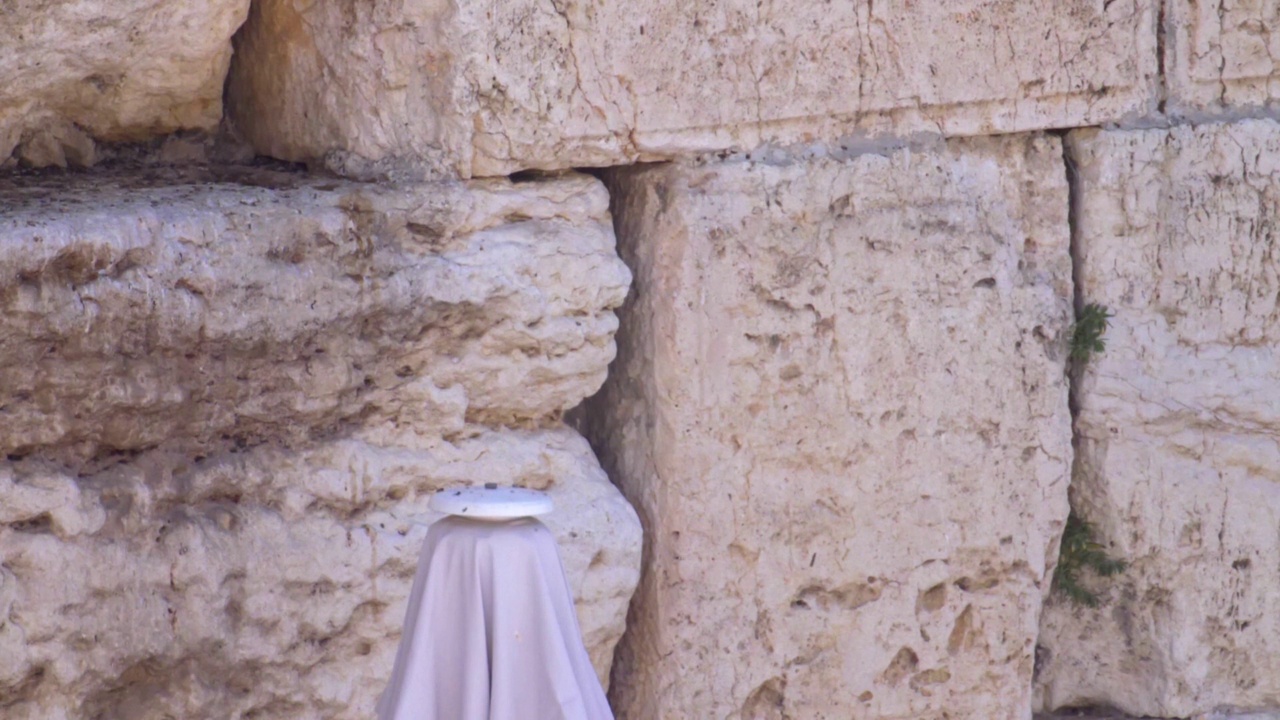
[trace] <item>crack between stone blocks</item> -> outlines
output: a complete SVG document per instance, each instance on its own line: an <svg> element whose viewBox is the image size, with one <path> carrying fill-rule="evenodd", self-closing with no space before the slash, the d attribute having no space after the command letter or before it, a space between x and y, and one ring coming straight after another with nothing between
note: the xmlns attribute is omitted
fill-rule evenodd
<svg viewBox="0 0 1280 720"><path fill-rule="evenodd" d="M1080 209L1082 199L1078 159L1070 141L1071 129L1057 129L1047 133L1058 138L1061 145L1063 167L1068 191L1067 195L1068 209L1067 218L1069 242L1068 249L1071 262L1071 275L1073 322L1068 328L1068 339L1084 307L1084 294L1082 289L1084 252L1081 246ZM1077 424L1080 409L1078 395L1082 367L1067 355L1063 370L1067 377L1068 388L1067 402L1071 426L1071 457L1068 472L1068 515L1072 512L1071 490L1079 471L1081 439ZM1043 663L1048 662L1050 656L1040 644L1039 628L1037 628L1029 695L1034 698ZM1047 591L1041 609L1041 621L1051 595L1055 591L1053 584L1058 560L1061 550L1061 531L1054 543L1058 546L1049 548L1054 565L1046 569Z"/></svg>
<svg viewBox="0 0 1280 720"><path fill-rule="evenodd" d="M1156 84L1155 88L1156 98L1156 113L1161 116L1165 116L1169 91L1166 40L1166 8L1164 0L1157 0L1155 28L1156 38ZM1067 152L1064 145L1064 157Z"/></svg>
<svg viewBox="0 0 1280 720"><path fill-rule="evenodd" d="M1079 225L1081 194L1078 162L1070 141L1070 130L1051 132L1059 138L1062 148L1062 157L1068 192L1068 215L1069 252L1072 274L1071 278L1072 292L1073 321L1078 319L1085 305L1084 295L1082 286L1083 276L1084 251L1081 245L1081 233ZM1068 402L1073 428L1073 448L1076 444L1075 422L1079 411L1077 394L1079 377L1078 366L1068 357L1065 370L1068 374L1069 386Z"/></svg>

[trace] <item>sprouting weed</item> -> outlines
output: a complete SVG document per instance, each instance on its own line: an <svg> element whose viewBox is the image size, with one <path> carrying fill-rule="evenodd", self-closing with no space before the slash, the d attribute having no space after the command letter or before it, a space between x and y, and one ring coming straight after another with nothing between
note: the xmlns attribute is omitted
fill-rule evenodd
<svg viewBox="0 0 1280 720"><path fill-rule="evenodd" d="M1105 351L1105 342L1102 338L1109 325L1109 319L1113 316L1104 305L1093 303L1085 306L1081 312L1074 326L1070 343L1071 347L1070 358L1083 363L1088 361L1093 353L1099 353Z"/></svg>
<svg viewBox="0 0 1280 720"><path fill-rule="evenodd" d="M1080 572L1086 568L1103 577L1113 576L1124 571L1128 565L1123 561L1111 558L1100 543L1095 540L1092 526L1080 518L1073 509L1068 517L1062 538L1059 558L1053 581L1053 588L1062 593L1074 603L1091 607L1098 607L1099 597L1080 583Z"/></svg>

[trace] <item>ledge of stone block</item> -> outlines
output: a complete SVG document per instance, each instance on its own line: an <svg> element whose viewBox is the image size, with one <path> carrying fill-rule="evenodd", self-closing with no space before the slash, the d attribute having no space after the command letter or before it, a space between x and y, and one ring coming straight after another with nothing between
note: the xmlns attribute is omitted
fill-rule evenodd
<svg viewBox="0 0 1280 720"><path fill-rule="evenodd" d="M38 173L0 178L0 383L11 391L0 411L0 452L23 455L46 451L71 459L135 452L175 438L189 438L192 452L266 440L301 440L346 424L398 419L407 432L446 434L466 423L535 425L577 404L600 385L613 354L614 310L625 296L631 275L616 253L605 188L593 177L571 173L520 183L503 180L372 185L258 168L132 169L86 175Z"/></svg>

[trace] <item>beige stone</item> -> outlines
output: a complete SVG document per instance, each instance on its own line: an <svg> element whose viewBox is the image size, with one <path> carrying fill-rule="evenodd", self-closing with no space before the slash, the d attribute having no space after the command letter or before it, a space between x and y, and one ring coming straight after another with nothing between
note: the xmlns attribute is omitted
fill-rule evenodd
<svg viewBox="0 0 1280 720"><path fill-rule="evenodd" d="M90 478L71 479L26 460L0 469L0 697L11 720L60 720L95 717L136 719L240 717L367 719L390 674L416 560L429 521L428 498L436 488L493 480L547 489L559 507L544 520L557 536L590 655L605 682L640 568L640 526L635 513L602 473L587 443L572 430L494 431L468 426L464 439L402 445L377 426L355 437L296 452L268 446L182 465L157 452Z"/></svg>
<svg viewBox="0 0 1280 720"><path fill-rule="evenodd" d="M1075 132L1069 140L1079 171L1079 284L1084 299L1108 305L1114 312L1105 352L1094 359L1079 388L1080 467L1073 491L1080 507L1114 555L1131 563L1125 574L1097 586L1105 604L1095 611L1054 602L1045 613L1041 642L1049 652L1036 689L1045 709L1086 702L1108 704L1136 715L1185 717L1226 708L1275 710L1280 696L1280 456L1280 258L1275 252L1280 216L1280 125L1262 120L1136 132Z"/></svg>
<svg viewBox="0 0 1280 720"><path fill-rule="evenodd" d="M636 275L635 293L623 309L619 356L601 393L590 402L586 426L609 472L638 510L645 528L646 565L617 660L612 698L622 718L1030 718L1033 653L1046 578L1067 509L1071 437L1064 366L1072 289L1066 177L1059 142L1049 136L1024 136L996 141L949 141L945 145L838 159L658 166L614 172L610 181L621 251Z"/></svg>
<svg viewBox="0 0 1280 720"><path fill-rule="evenodd" d="M1170 110L1176 113L1189 113L1242 110L1274 106L1280 98L1280 6L1272 0L1166 0L1168 21L1166 27L1167 76Z"/></svg>
<svg viewBox="0 0 1280 720"><path fill-rule="evenodd" d="M183 129L212 129L221 119L223 86L231 56L231 36L246 18L249 0L208 0L200 2L169 0L8 0L0 14L0 167L13 156L32 166L92 165L96 157L94 141L134 142Z"/></svg>
<svg viewBox="0 0 1280 720"><path fill-rule="evenodd" d="M53 454L72 464L179 442L193 455L270 439L302 440L350 422L394 421L407 433L432 437L457 431L464 422L533 424L575 405L597 389L613 356L614 308L623 300L631 276L615 252L605 189L599 181L579 174L519 185L504 181L374 186L257 172L155 172L71 180L0 182L0 388L0 454Z"/></svg>
<svg viewBox="0 0 1280 720"><path fill-rule="evenodd" d="M585 0L489 0L457 4L434 0L350 4L328 0L260 0L239 37L229 85L230 113L259 152L283 159L321 163L349 175L504 175L520 169L612 165L702 152L859 137L924 133L970 135L1109 122L1155 110L1156 42L1154 0L1088 3L927 0L920 2L680 2L602 3Z"/></svg>
<svg viewBox="0 0 1280 720"><path fill-rule="evenodd" d="M1036 714L1036 720L1152 720L1147 717L1136 717L1132 715L1126 715L1121 712L1103 707L1099 708L1076 708L1050 714ZM1280 720L1280 712L1272 711L1251 712L1247 711L1239 712L1226 710L1203 715L1197 715L1195 720Z"/></svg>
<svg viewBox="0 0 1280 720"><path fill-rule="evenodd" d="M604 475L585 440L557 418L599 387L614 353L615 309L625 297L631 275L616 253L606 189L599 180L572 173L527 182L489 181L368 185L251 168L134 170L0 179L0 492L0 714L20 720L205 717L366 718L390 673L416 558L426 530L429 493L442 487L492 481L547 489L559 507L546 521L559 539L590 656L605 681L640 569L640 525L634 512Z"/></svg>

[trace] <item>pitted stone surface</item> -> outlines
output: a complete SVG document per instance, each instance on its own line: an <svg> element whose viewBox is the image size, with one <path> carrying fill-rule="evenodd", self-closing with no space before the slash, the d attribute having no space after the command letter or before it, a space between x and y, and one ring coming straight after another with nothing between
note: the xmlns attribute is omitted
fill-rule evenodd
<svg viewBox="0 0 1280 720"><path fill-rule="evenodd" d="M1262 108L1275 109L1280 100L1280 4L1263 0L1166 0L1169 21L1165 29L1168 60L1167 78L1172 112L1191 114Z"/></svg>
<svg viewBox="0 0 1280 720"><path fill-rule="evenodd" d="M546 520L560 542L591 658L606 680L639 567L639 519L601 471L586 442L556 417L597 389L614 354L613 333L631 275L616 253L604 186L576 173L529 182L366 185L243 168L104 172L88 178L30 174L0 179L0 306L0 447L7 458L0 470L0 707L16 719L224 717L366 718L389 675L432 491L491 480L551 491L560 510Z"/></svg>
<svg viewBox="0 0 1280 720"><path fill-rule="evenodd" d="M361 3L260 0L239 38L229 86L230 113L259 152L282 159L319 163L354 176L446 174L489 176L518 170L610 165L772 144L792 145L854 137L928 133L971 135L1110 122L1155 111L1156 0L1095 3L925 1L912 3L848 2L694 2L600 3L583 0L492 0L455 4L432 0Z"/></svg>
<svg viewBox="0 0 1280 720"><path fill-rule="evenodd" d="M1276 252L1280 220L1280 125L1265 120L1148 131L1072 133L1069 141L1079 169L1079 280L1083 297L1113 309L1106 351L1094 359L1079 388L1080 469L1073 490L1082 512L1130 569L1099 587L1106 602L1097 611L1053 603L1046 611L1041 641L1051 654L1041 673L1037 692L1045 709L1087 703L1107 704L1136 715L1184 717L1225 708L1276 710L1280 698L1280 525L1280 255Z"/></svg>
<svg viewBox="0 0 1280 720"><path fill-rule="evenodd" d="M221 119L223 86L231 56L231 36L246 18L250 0L207 0L193 3L173 0L7 0L0 15L0 168L20 161L36 167L93 164L98 154L95 141L136 142L179 130L214 128Z"/></svg>
<svg viewBox="0 0 1280 720"><path fill-rule="evenodd" d="M636 274L636 292L623 308L619 355L602 392L590 401L586 425L606 467L638 510L645 526L646 566L616 663L614 709L627 718L1030 718L1033 651L1052 553L1066 515L1071 436L1064 368L1071 299L1067 188L1060 145L1054 138L1036 136L996 141L956 141L924 150L779 164L737 162L615 171L610 181L623 256Z"/></svg>
<svg viewBox="0 0 1280 720"><path fill-rule="evenodd" d="M605 189L597 180L581 175L517 184L506 181L378 186L229 171L216 177L203 173L106 176L77 183L0 182L0 386L8 390L0 406L0 451L6 454L54 453L69 463L186 439L191 451L322 433L351 420L389 419L425 436L447 435L467 422L533 424L573 406L600 386L613 352L614 308L625 297L630 275L616 254Z"/></svg>
<svg viewBox="0 0 1280 720"><path fill-rule="evenodd" d="M462 439L422 441L406 447L389 428L373 427L352 438L297 451L267 446L181 465L161 450L95 476L76 480L27 460L0 467L0 691L6 719L23 720L118 717L152 720L175 717L368 718L389 676L417 557L431 515L426 506L435 489L489 480L545 489L556 499L557 511L543 519L558 539L589 653L605 681L639 570L641 528L634 512L603 474L584 439L565 427L539 431L495 431L467 425Z"/></svg>

